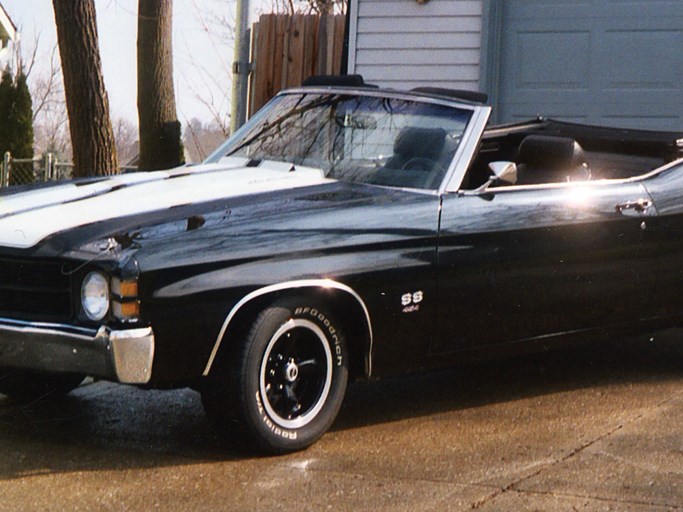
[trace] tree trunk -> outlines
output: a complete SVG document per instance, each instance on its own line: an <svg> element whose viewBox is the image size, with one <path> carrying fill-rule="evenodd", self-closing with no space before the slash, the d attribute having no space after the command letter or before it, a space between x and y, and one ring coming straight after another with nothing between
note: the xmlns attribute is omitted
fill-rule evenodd
<svg viewBox="0 0 683 512"><path fill-rule="evenodd" d="M109 105L101 70L94 0L53 0L53 4L63 73L66 100L73 151L74 169L74 176L103 175L114 174L119 171L111 122L109 114Z"/></svg>
<svg viewBox="0 0 683 512"><path fill-rule="evenodd" d="M139 169L148 170L169 168L181 165L184 161L180 135L180 124L177 119L173 82L172 49L172 0L139 0L138 11L138 30L137 53L138 77L138 104L140 139L140 148Z"/></svg>

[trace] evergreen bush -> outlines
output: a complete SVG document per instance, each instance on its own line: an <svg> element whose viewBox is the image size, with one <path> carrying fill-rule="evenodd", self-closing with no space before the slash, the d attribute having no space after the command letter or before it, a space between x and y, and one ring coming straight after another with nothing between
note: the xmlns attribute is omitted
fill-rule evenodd
<svg viewBox="0 0 683 512"><path fill-rule="evenodd" d="M21 70L14 78L8 68L3 73L0 82L0 158L4 157L5 152L9 151L14 159L32 159L34 155L33 141L34 142L32 101L27 83L26 75ZM33 167L31 163L19 168L15 167L10 175L10 184L28 183L34 181Z"/></svg>

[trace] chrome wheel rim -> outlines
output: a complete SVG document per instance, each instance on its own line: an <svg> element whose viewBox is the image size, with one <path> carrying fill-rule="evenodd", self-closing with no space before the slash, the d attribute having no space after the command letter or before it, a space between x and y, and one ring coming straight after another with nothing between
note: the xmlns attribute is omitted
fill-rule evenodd
<svg viewBox="0 0 683 512"><path fill-rule="evenodd" d="M264 408L272 421L280 427L288 429L300 428L311 422L319 413L327 400L332 382L332 353L324 333L317 325L307 319L290 319L277 330L267 344L261 363L259 385Z"/></svg>

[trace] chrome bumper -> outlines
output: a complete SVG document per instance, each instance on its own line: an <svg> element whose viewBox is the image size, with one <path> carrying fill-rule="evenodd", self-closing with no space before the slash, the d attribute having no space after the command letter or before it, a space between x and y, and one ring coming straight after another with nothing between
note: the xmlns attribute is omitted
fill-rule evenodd
<svg viewBox="0 0 683 512"><path fill-rule="evenodd" d="M97 330L59 324L29 322L0 318L0 366L14 367L55 372L80 373L131 384L144 384L149 382L151 378L155 344L154 335L151 327L116 330L102 327Z"/></svg>

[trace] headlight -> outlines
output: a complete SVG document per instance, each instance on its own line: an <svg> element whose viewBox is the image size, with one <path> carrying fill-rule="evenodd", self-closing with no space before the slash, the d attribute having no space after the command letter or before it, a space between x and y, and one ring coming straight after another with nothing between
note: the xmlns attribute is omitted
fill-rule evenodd
<svg viewBox="0 0 683 512"><path fill-rule="evenodd" d="M95 321L99 321L106 315L109 308L109 289L108 282L104 275L98 272L90 272L83 281L81 289L81 302L83 310L89 319Z"/></svg>

